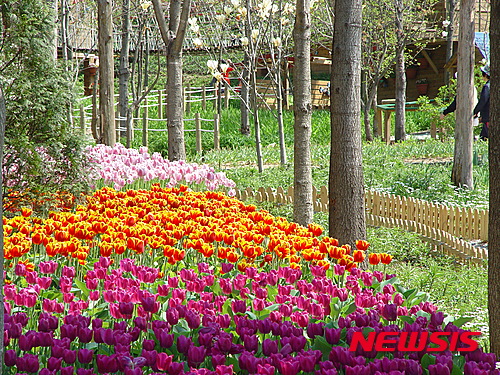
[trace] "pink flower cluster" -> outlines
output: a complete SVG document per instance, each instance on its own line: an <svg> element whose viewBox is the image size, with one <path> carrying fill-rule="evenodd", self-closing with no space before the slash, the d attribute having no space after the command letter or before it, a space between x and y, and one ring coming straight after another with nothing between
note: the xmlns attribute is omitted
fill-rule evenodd
<svg viewBox="0 0 500 375"><path fill-rule="evenodd" d="M169 161L165 159L158 153L149 154L146 147L142 147L138 150L134 149L129 149L118 143L113 148L102 144L86 148L86 151L89 159L95 167L90 179L96 182L101 179L107 184L113 184L114 188L118 190L137 181L167 181L166 187L173 187L181 183L191 186L199 184L201 189L206 190L229 189L228 194L234 195L235 182L226 177L224 172L215 172L214 168L207 165L200 165L183 161Z"/></svg>

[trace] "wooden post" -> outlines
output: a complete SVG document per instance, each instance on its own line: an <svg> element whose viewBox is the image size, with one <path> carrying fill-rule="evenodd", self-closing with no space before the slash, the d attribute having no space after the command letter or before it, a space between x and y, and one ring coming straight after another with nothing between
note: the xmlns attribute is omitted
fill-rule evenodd
<svg viewBox="0 0 500 375"><path fill-rule="evenodd" d="M229 84L226 82L224 82L225 91L224 92L224 97L225 103L224 101L225 107L225 109L228 109L229 105L230 94L229 89Z"/></svg>
<svg viewBox="0 0 500 375"><path fill-rule="evenodd" d="M219 116L216 112L214 115L214 149L216 150L220 150L220 144L219 121Z"/></svg>
<svg viewBox="0 0 500 375"><path fill-rule="evenodd" d="M189 85L186 88L186 92L184 96L185 100L185 113L188 114L190 113L191 109L191 89Z"/></svg>
<svg viewBox="0 0 500 375"><path fill-rule="evenodd" d="M162 113L162 105L163 107L162 100L162 91L160 90L158 90L158 112L157 117L158 119L162 119L163 118Z"/></svg>
<svg viewBox="0 0 500 375"><path fill-rule="evenodd" d="M214 97L213 106L214 110L217 110L218 106L218 101L220 86L220 84L217 80L214 86L215 90L214 91Z"/></svg>
<svg viewBox="0 0 500 375"><path fill-rule="evenodd" d="M430 135L432 139L437 139L437 133L436 124L435 120L431 120Z"/></svg>
<svg viewBox="0 0 500 375"><path fill-rule="evenodd" d="M377 107L376 109L375 116L375 120L377 125L378 133L379 136L383 137L384 135L382 132L382 111L381 109Z"/></svg>
<svg viewBox="0 0 500 375"><path fill-rule="evenodd" d="M384 112L384 139L387 145L391 143L391 111L387 110L385 111Z"/></svg>
<svg viewBox="0 0 500 375"><path fill-rule="evenodd" d="M80 115L80 126L81 132L84 136L85 132L85 111L83 103L81 103L80 106L80 111L79 109Z"/></svg>
<svg viewBox="0 0 500 375"><path fill-rule="evenodd" d="M204 85L202 88L202 109L205 110L206 110L206 88Z"/></svg>
<svg viewBox="0 0 500 375"><path fill-rule="evenodd" d="M148 105L147 96L145 99L145 105L143 108L142 130L142 145L146 147L148 146L148 108L147 103Z"/></svg>
<svg viewBox="0 0 500 375"><path fill-rule="evenodd" d="M202 151L202 146L201 127L201 122L200 113L196 112L198 113L195 113L195 120L196 140L196 150L199 155Z"/></svg>

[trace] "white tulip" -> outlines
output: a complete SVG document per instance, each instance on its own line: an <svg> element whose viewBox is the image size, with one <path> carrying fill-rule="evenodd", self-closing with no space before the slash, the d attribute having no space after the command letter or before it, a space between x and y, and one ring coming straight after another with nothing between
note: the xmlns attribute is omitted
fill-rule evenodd
<svg viewBox="0 0 500 375"><path fill-rule="evenodd" d="M235 9L239 7L240 3L240 1L238 0L231 0L231 3L232 5Z"/></svg>
<svg viewBox="0 0 500 375"><path fill-rule="evenodd" d="M150 1L145 1L141 3L141 7L143 10L147 10L152 4L152 2Z"/></svg>
<svg viewBox="0 0 500 375"><path fill-rule="evenodd" d="M244 46L248 46L249 44L249 39L247 37L244 37L240 38L241 45Z"/></svg>
<svg viewBox="0 0 500 375"><path fill-rule="evenodd" d="M227 64L222 64L221 63L220 68L223 73L226 73L229 67L229 65Z"/></svg>
<svg viewBox="0 0 500 375"><path fill-rule="evenodd" d="M443 31L442 33L442 37L445 38L448 36L448 32L447 31Z"/></svg>
<svg viewBox="0 0 500 375"><path fill-rule="evenodd" d="M195 47L196 48L201 48L203 45L203 41L199 38L195 38L193 39L193 43Z"/></svg>
<svg viewBox="0 0 500 375"><path fill-rule="evenodd" d="M445 28L449 26L450 25L450 21L449 20L446 20L442 21L443 28L444 26Z"/></svg>
<svg viewBox="0 0 500 375"><path fill-rule="evenodd" d="M215 16L216 19L218 23L222 24L225 23L226 19L226 15L222 14L219 14Z"/></svg>
<svg viewBox="0 0 500 375"><path fill-rule="evenodd" d="M197 34L199 33L199 29L200 29L199 25L195 24L196 25L192 25L191 24L190 29L193 33Z"/></svg>
<svg viewBox="0 0 500 375"><path fill-rule="evenodd" d="M275 47L279 47L281 46L281 42L282 42L280 37L275 37L277 38L273 38L271 42L272 42Z"/></svg>
<svg viewBox="0 0 500 375"><path fill-rule="evenodd" d="M228 17L231 13L233 9L231 7L227 6L224 7L224 11Z"/></svg>
<svg viewBox="0 0 500 375"><path fill-rule="evenodd" d="M259 34L259 30L255 29L254 28L251 32L251 38L254 40L256 40Z"/></svg>
<svg viewBox="0 0 500 375"><path fill-rule="evenodd" d="M238 11L243 18L246 17L247 13L247 8L245 7L242 7L238 8Z"/></svg>
<svg viewBox="0 0 500 375"><path fill-rule="evenodd" d="M218 63L216 60L208 60L207 63L208 68L213 72L213 71L217 69Z"/></svg>
<svg viewBox="0 0 500 375"><path fill-rule="evenodd" d="M188 18L188 22L190 26L196 25L197 23L197 18L195 17L191 18Z"/></svg>
<svg viewBox="0 0 500 375"><path fill-rule="evenodd" d="M222 73L218 71L214 72L212 74L215 79L219 82L222 80Z"/></svg>

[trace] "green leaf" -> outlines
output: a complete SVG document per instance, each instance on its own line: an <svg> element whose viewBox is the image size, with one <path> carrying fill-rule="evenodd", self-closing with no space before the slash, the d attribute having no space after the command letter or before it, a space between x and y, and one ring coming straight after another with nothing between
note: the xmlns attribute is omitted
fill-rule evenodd
<svg viewBox="0 0 500 375"><path fill-rule="evenodd" d="M453 321L453 324L458 327L462 327L465 324L472 321L474 319L471 317L461 317Z"/></svg>
<svg viewBox="0 0 500 375"><path fill-rule="evenodd" d="M414 317L406 316L399 316L399 318L400 320L409 324L413 324L415 322L415 318Z"/></svg>
<svg viewBox="0 0 500 375"><path fill-rule="evenodd" d="M257 319L257 317L254 313L250 311L246 311L246 314L250 319L255 320Z"/></svg>
<svg viewBox="0 0 500 375"><path fill-rule="evenodd" d="M88 297L90 292L89 292L88 288L87 288L85 283L80 280L76 279L74 279L76 285L86 298L87 297Z"/></svg>
<svg viewBox="0 0 500 375"><path fill-rule="evenodd" d="M436 357L428 354L429 353L425 353L421 360L422 368L425 370L427 370L429 365L434 364L435 364L436 360Z"/></svg>
<svg viewBox="0 0 500 375"><path fill-rule="evenodd" d="M320 350L323 354L323 358L326 360L328 358L329 354L331 351L332 347L326 340L323 336L316 336L315 338L312 346L313 350Z"/></svg>
<svg viewBox="0 0 500 375"><path fill-rule="evenodd" d="M280 308L281 304L274 304L269 306L268 306L263 310L273 311L278 310Z"/></svg>
<svg viewBox="0 0 500 375"><path fill-rule="evenodd" d="M342 310L343 316L349 315L350 314L356 310L356 304L353 302L349 305L344 306Z"/></svg>

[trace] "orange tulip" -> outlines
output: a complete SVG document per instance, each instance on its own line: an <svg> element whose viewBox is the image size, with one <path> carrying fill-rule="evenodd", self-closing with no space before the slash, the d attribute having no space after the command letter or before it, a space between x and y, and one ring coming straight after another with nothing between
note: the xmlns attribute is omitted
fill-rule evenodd
<svg viewBox="0 0 500 375"><path fill-rule="evenodd" d="M385 264L386 265L390 264L392 260L392 256L391 255L386 253L381 253L383 254L380 254L381 259L381 263Z"/></svg>
<svg viewBox="0 0 500 375"><path fill-rule="evenodd" d="M372 253L370 254L369 255L369 263L372 265L376 265L380 263L381 259L381 257L379 253Z"/></svg>
<svg viewBox="0 0 500 375"><path fill-rule="evenodd" d="M356 248L359 250L366 251L368 249L369 245L370 244L366 241L362 240L358 240L357 242L356 240Z"/></svg>
<svg viewBox="0 0 500 375"><path fill-rule="evenodd" d="M353 258L354 262L359 263L363 262L363 261L365 258L365 254L364 252L360 250L355 250L353 254Z"/></svg>

